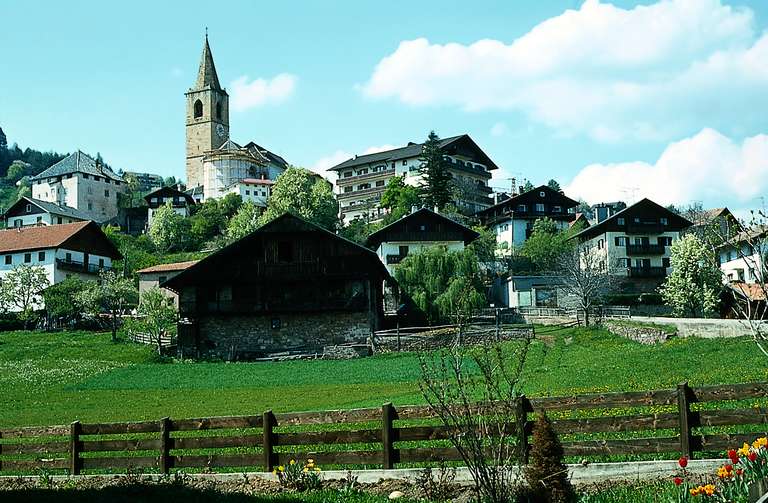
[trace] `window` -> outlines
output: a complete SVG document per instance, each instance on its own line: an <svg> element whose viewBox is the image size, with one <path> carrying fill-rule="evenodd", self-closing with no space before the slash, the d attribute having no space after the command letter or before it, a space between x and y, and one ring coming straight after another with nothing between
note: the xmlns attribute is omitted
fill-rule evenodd
<svg viewBox="0 0 768 503"><path fill-rule="evenodd" d="M26 207L26 211L27 213L31 212L31 204L27 204Z"/></svg>
<svg viewBox="0 0 768 503"><path fill-rule="evenodd" d="M659 245L666 246L671 246L672 242L672 238L667 236L659 236L657 240Z"/></svg>
<svg viewBox="0 0 768 503"><path fill-rule="evenodd" d="M92 202L88 202L87 204L88 210L93 210L93 206Z"/></svg>
<svg viewBox="0 0 768 503"><path fill-rule="evenodd" d="M391 164L391 169L393 169L394 171L396 164L394 161Z"/></svg>
<svg viewBox="0 0 768 503"><path fill-rule="evenodd" d="M376 182L376 187L380 187L385 185L385 181L381 180L380 180Z"/></svg>
<svg viewBox="0 0 768 503"><path fill-rule="evenodd" d="M103 268L104 266L104 260L103 258L99 258L98 261L99 268Z"/></svg>
<svg viewBox="0 0 768 503"><path fill-rule="evenodd" d="M615 237L615 245L618 246L626 246L626 237L622 236L617 236L619 237Z"/></svg>
<svg viewBox="0 0 768 503"><path fill-rule="evenodd" d="M23 223L22 219L15 219L14 222L14 227L18 228L22 227Z"/></svg>
<svg viewBox="0 0 768 503"><path fill-rule="evenodd" d="M108 198L109 196L109 190L105 190L104 193L105 197Z"/></svg>
<svg viewBox="0 0 768 503"><path fill-rule="evenodd" d="M222 116L222 107L220 102L216 104L216 118L220 120L221 120Z"/></svg>
<svg viewBox="0 0 768 503"><path fill-rule="evenodd" d="M354 174L353 173L352 171L346 171L348 172L344 172L343 177L350 177Z"/></svg>
<svg viewBox="0 0 768 503"><path fill-rule="evenodd" d="M600 250L604 248L604 241L603 239L599 239L597 243L597 249Z"/></svg>
<svg viewBox="0 0 768 503"><path fill-rule="evenodd" d="M561 213L562 211L562 207L560 206L554 206L553 208L553 212L556 213Z"/></svg>
<svg viewBox="0 0 768 503"><path fill-rule="evenodd" d="M36 223L42 223L42 216L37 216L36 219Z"/></svg>
<svg viewBox="0 0 768 503"><path fill-rule="evenodd" d="M406 166L407 164L407 160L403 160L402 163L403 166Z"/></svg>
<svg viewBox="0 0 768 503"><path fill-rule="evenodd" d="M544 191L540 191L539 193L540 197L545 197L546 193Z"/></svg>
<svg viewBox="0 0 768 503"><path fill-rule="evenodd" d="M670 259L669 257L666 257L662 258L662 266L665 268L669 268L670 266Z"/></svg>
<svg viewBox="0 0 768 503"><path fill-rule="evenodd" d="M634 217L633 220L634 223L638 223L639 224L640 222L640 218L638 217Z"/></svg>
<svg viewBox="0 0 768 503"><path fill-rule="evenodd" d="M522 212L526 212L527 210L527 206L525 204L522 204L518 205L518 211Z"/></svg>
<svg viewBox="0 0 768 503"><path fill-rule="evenodd" d="M5 264L7 265L11 265L12 263L12 255L6 255L4 259Z"/></svg>
<svg viewBox="0 0 768 503"><path fill-rule="evenodd" d="M399 255L402 257L404 257L408 255L409 250L409 246L405 245L400 245L399 248Z"/></svg>
<svg viewBox="0 0 768 503"><path fill-rule="evenodd" d="M67 252L65 255L65 261L68 262L72 262L72 256L70 252Z"/></svg>
<svg viewBox="0 0 768 503"><path fill-rule="evenodd" d="M419 228L420 231L425 231L427 230L426 225L420 225Z"/></svg>
<svg viewBox="0 0 768 503"><path fill-rule="evenodd" d="M660 219L660 223L665 226L668 225L668 219L665 217L661 217Z"/></svg>
<svg viewBox="0 0 768 503"><path fill-rule="evenodd" d="M83 179L87 179L89 178L88 174L83 174L82 177L83 175Z"/></svg>
<svg viewBox="0 0 768 503"><path fill-rule="evenodd" d="M99 180L100 182L100 178L98 176L94 176L94 181L98 182Z"/></svg>
<svg viewBox="0 0 768 503"><path fill-rule="evenodd" d="M248 190L246 190L245 193L245 195L250 195L250 191Z"/></svg>
<svg viewBox="0 0 768 503"><path fill-rule="evenodd" d="M25 253L24 256L24 263L30 263L31 261L31 253Z"/></svg>
<svg viewBox="0 0 768 503"><path fill-rule="evenodd" d="M544 206L544 204L538 203L535 206L536 212L543 212L545 211Z"/></svg>
<svg viewBox="0 0 768 503"><path fill-rule="evenodd" d="M203 115L203 105L202 103L199 99L195 101L194 106L194 118L201 118Z"/></svg>
<svg viewBox="0 0 768 503"><path fill-rule="evenodd" d="M41 262L45 261L45 255L46 255L44 251L40 251L39 253L38 251L38 261Z"/></svg>
<svg viewBox="0 0 768 503"><path fill-rule="evenodd" d="M293 252L292 243L288 241L279 241L277 249L277 258L279 262L291 262L293 258Z"/></svg>
<svg viewBox="0 0 768 503"><path fill-rule="evenodd" d="M627 258L619 258L618 261L618 267L620 267L624 268L629 267L629 259Z"/></svg>

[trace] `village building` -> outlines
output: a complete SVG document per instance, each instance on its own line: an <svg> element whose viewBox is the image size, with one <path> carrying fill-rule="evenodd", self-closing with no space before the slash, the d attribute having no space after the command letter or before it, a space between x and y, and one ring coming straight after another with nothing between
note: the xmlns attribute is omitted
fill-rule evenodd
<svg viewBox="0 0 768 503"><path fill-rule="evenodd" d="M679 215L648 199L644 199L583 230L573 237L594 253L600 254L605 260L611 274L620 277L622 290L628 293L654 292L671 270L670 265L671 245L691 223Z"/></svg>
<svg viewBox="0 0 768 503"><path fill-rule="evenodd" d="M248 143L242 147L230 139L228 92L220 85L208 39L206 35L203 51L197 77L194 85L186 94L186 169L188 193L198 202L213 198L220 198L233 191L232 187L244 179L262 179L275 180L288 167L288 163L281 157L253 142Z"/></svg>
<svg viewBox="0 0 768 503"><path fill-rule="evenodd" d="M366 241L366 246L375 251L378 257L391 273L394 267L410 254L417 253L425 249L440 246L452 251L460 251L473 241L479 237L479 233L453 220L426 208L416 210L370 235Z"/></svg>
<svg viewBox="0 0 768 503"><path fill-rule="evenodd" d="M196 204L193 197L175 187L167 186L158 189L146 195L144 198L148 205L147 212L147 227L151 226L153 217L158 208L170 203L172 210L183 217L188 217L191 212L191 207Z"/></svg>
<svg viewBox="0 0 768 503"><path fill-rule="evenodd" d="M178 296L170 290L159 286L167 281L198 262L197 260L174 263L162 264L149 267L136 271L139 278L139 295L140 301L145 292L154 288L159 288L164 294L173 299L174 304L178 309Z"/></svg>
<svg viewBox="0 0 768 503"><path fill-rule="evenodd" d="M39 200L24 196L11 205L3 215L7 227L25 227L39 225L51 225L71 223L88 220L88 216L84 213L74 208L60 205L52 202Z"/></svg>
<svg viewBox="0 0 768 503"><path fill-rule="evenodd" d="M538 219L547 218L552 219L560 230L566 230L576 219L575 208L580 203L545 185L542 185L526 192L522 192L481 211L476 214L496 235L500 248L508 253L522 245L532 233L534 224Z"/></svg>
<svg viewBox="0 0 768 503"><path fill-rule="evenodd" d="M225 194L238 194L243 202L250 201L256 206L263 209L266 208L268 199L271 197L274 181L267 179L246 178L233 183L225 189Z"/></svg>
<svg viewBox="0 0 768 503"><path fill-rule="evenodd" d="M724 282L729 283L734 282L751 284L758 283L765 283L768 279L768 269L766 265L766 259L768 259L768 230L764 228L758 228L736 234L729 240L718 247L717 252L718 263L723 274Z"/></svg>
<svg viewBox="0 0 768 503"><path fill-rule="evenodd" d="M127 186L123 179L106 166L78 150L30 179L33 199L55 203L60 206L73 208L90 220L101 223L116 217L118 213L118 195L127 192Z"/></svg>
<svg viewBox="0 0 768 503"><path fill-rule="evenodd" d="M157 174L128 171L123 171L122 176L126 183L134 183L134 188L140 192L145 192L153 189L162 187L164 184L164 180L162 176Z"/></svg>
<svg viewBox="0 0 768 503"><path fill-rule="evenodd" d="M178 294L180 315L186 322L179 325L179 345L184 354L195 354L232 360L258 357L277 352L320 352L324 346L348 343L366 343L373 331L380 329L384 317L383 294L384 283L393 281L376 254L372 251L291 214L284 214L245 237L207 257L160 285Z"/></svg>
<svg viewBox="0 0 768 503"><path fill-rule="evenodd" d="M57 225L25 227L0 230L0 279L14 269L22 265L43 267L49 284L53 285L73 276L85 280L97 280L99 271L111 269L112 261L123 258L121 254L97 224L91 221Z"/></svg>
<svg viewBox="0 0 768 503"><path fill-rule="evenodd" d="M402 176L406 184L419 186L423 180L420 171L423 144L410 142L404 147L371 154L357 156L328 169L337 173L337 198L339 202L341 218L348 222L355 218L363 218L373 221L381 219L386 212L379 203L388 181L395 176ZM440 146L445 158L447 168L453 177L453 182L458 188L461 195L455 202L458 208L471 214L492 205L490 195L492 191L488 184L494 170L499 168L467 134L441 139Z"/></svg>

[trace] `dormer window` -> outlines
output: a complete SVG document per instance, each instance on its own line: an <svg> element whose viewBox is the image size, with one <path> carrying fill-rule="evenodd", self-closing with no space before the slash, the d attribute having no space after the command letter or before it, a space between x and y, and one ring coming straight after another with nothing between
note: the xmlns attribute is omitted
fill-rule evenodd
<svg viewBox="0 0 768 503"><path fill-rule="evenodd" d="M32 209L32 205L30 204L26 204L26 212L30 213Z"/></svg>
<svg viewBox="0 0 768 503"><path fill-rule="evenodd" d="M545 197L546 194L545 191L540 191L539 193L540 197Z"/></svg>

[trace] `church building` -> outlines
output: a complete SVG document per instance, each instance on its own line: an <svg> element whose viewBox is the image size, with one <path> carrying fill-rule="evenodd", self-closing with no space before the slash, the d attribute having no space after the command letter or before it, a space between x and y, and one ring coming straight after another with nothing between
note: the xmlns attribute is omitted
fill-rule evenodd
<svg viewBox="0 0 768 503"><path fill-rule="evenodd" d="M206 35L201 61L194 87L186 91L186 171L188 191L193 193L193 198L202 193L201 199L220 198L229 193L244 193L251 190L242 186L244 180L274 180L288 167L288 163L281 157L251 142L242 147L230 139L229 98L227 91L220 85L208 39Z"/></svg>

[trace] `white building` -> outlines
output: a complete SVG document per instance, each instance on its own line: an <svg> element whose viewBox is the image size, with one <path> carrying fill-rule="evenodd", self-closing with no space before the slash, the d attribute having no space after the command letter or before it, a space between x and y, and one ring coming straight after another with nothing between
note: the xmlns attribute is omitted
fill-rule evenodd
<svg viewBox="0 0 768 503"><path fill-rule="evenodd" d="M756 283L763 283L768 279L765 262L768 257L768 231L761 229L757 231L745 231L738 234L718 249L718 260L725 282Z"/></svg>
<svg viewBox="0 0 768 503"><path fill-rule="evenodd" d="M118 215L118 194L126 192L127 186L122 178L89 156L78 150L31 179L32 187L32 198L39 200L53 202L61 206L71 207L83 213L90 221L103 222L111 219Z"/></svg>
<svg viewBox="0 0 768 503"><path fill-rule="evenodd" d="M191 211L190 207L196 203L192 196L173 187L167 186L158 189L146 195L144 198L148 205L147 226L151 226L153 217L158 208L170 203L174 212L184 217L188 217Z"/></svg>
<svg viewBox="0 0 768 503"><path fill-rule="evenodd" d="M653 292L670 271L670 248L672 243L680 237L682 231L692 225L688 220L644 197L644 199L583 230L573 237L586 246L594 253L601 254L613 274L622 278L622 289L626 292Z"/></svg>
<svg viewBox="0 0 768 503"><path fill-rule="evenodd" d="M366 246L375 251L389 272L407 256L432 247L441 246L454 251L461 251L470 243L479 237L479 233L431 210L423 208L411 213L377 231L369 236L366 242Z"/></svg>
<svg viewBox="0 0 768 503"><path fill-rule="evenodd" d="M43 267L50 285L56 284L71 276L79 277L84 280L96 280L100 270L111 268L113 260L122 258L121 254L103 232L98 225L91 221L68 224L26 227L0 230L0 280L13 269L22 265Z"/></svg>
<svg viewBox="0 0 768 503"><path fill-rule="evenodd" d="M3 216L6 222L6 227L23 227L39 225L51 225L71 223L88 220L87 215L77 209L59 205L52 202L38 200L30 197L22 197L17 201L7 210Z"/></svg>
<svg viewBox="0 0 768 503"><path fill-rule="evenodd" d="M204 180L203 199L220 198L227 194L232 193L235 186L245 179L254 180L275 180L287 167L287 163L281 158L262 149L252 141L243 148L232 140L228 140L217 149L206 153L203 160L203 172ZM239 192L239 187L235 187L234 192ZM243 187L243 192L251 190Z"/></svg>
<svg viewBox="0 0 768 503"><path fill-rule="evenodd" d="M225 189L225 195L230 193L240 195L243 202L250 201L255 205L262 208L266 208L269 197L271 197L272 187L275 183L273 180L265 179L246 178L233 183Z"/></svg>
<svg viewBox="0 0 768 503"><path fill-rule="evenodd" d="M397 175L403 177L405 183L414 186L421 186L422 178L420 172L422 145L412 142L404 147L376 153L357 156L328 169L337 172L337 195L342 219L347 222L355 218L368 218L372 220L378 220L385 214L385 210L379 206L379 202L389 180ZM467 134L441 139L440 145L455 185L459 188L462 195L456 202L457 206L470 214L490 206L492 202L489 196L493 191L487 184L497 166Z"/></svg>

